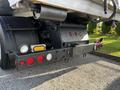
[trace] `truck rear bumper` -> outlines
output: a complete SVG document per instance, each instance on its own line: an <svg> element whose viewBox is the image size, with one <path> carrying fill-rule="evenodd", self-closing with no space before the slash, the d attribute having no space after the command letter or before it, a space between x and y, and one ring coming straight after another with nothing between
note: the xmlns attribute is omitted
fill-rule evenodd
<svg viewBox="0 0 120 90"><path fill-rule="evenodd" d="M95 44L94 43L90 43L90 44L79 45L73 48L73 56L79 55L82 54L88 53L95 50L94 49Z"/></svg>
<svg viewBox="0 0 120 90"><path fill-rule="evenodd" d="M27 66L25 65L30 66L34 64L38 64L38 63L40 64L54 62L64 60L68 60L74 56L79 55L80 55L90 52L94 50L94 45L92 42L91 44L81 45L79 45L75 47L71 48L72 47L68 48L58 49L54 50L46 51L35 53L24 55L16 55L16 66L24 66L22 65Z"/></svg>

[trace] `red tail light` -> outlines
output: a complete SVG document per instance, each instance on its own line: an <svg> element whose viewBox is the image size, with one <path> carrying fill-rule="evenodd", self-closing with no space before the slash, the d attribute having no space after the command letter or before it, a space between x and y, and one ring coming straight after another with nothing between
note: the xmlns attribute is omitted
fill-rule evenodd
<svg viewBox="0 0 120 90"><path fill-rule="evenodd" d="M34 59L31 57L27 59L27 64L29 65L34 64Z"/></svg>
<svg viewBox="0 0 120 90"><path fill-rule="evenodd" d="M24 65L25 63L25 61L20 61L20 65Z"/></svg>
<svg viewBox="0 0 120 90"><path fill-rule="evenodd" d="M39 57L37 58L39 63L42 63L44 59L44 56L42 54L41 56L37 56Z"/></svg>

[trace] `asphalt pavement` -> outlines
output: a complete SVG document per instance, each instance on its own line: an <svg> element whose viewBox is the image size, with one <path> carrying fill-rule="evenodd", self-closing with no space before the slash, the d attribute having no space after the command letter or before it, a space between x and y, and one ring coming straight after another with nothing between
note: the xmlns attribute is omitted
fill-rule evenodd
<svg viewBox="0 0 120 90"><path fill-rule="evenodd" d="M38 66L20 68L19 70L15 69L4 71L0 69L0 90L120 90L120 63L114 61L88 54L86 58L84 58L81 56L76 57L68 62L69 61L64 61L62 60L59 62L43 65L36 65Z"/></svg>

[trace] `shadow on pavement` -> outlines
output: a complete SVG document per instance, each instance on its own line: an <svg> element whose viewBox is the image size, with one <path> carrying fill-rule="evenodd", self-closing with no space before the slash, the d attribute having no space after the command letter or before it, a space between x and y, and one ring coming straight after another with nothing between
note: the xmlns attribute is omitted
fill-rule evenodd
<svg viewBox="0 0 120 90"><path fill-rule="evenodd" d="M76 67L73 67L69 68L55 72L43 74L43 75L40 74L26 77L17 79L23 84L22 86L23 90L29 90L38 86L47 81L55 78L60 76L64 74L72 71L78 68ZM17 85L21 85L19 83ZM20 89L22 90L21 87ZM17 83L17 82L16 81L16 83ZM18 87L19 87L20 86L18 86Z"/></svg>
<svg viewBox="0 0 120 90"><path fill-rule="evenodd" d="M120 78L117 79L110 84L108 86L105 90L120 90Z"/></svg>
<svg viewBox="0 0 120 90"><path fill-rule="evenodd" d="M102 67L110 69L117 72L120 72L120 69L117 69L113 67L110 67L110 66L98 63L95 63L96 65Z"/></svg>

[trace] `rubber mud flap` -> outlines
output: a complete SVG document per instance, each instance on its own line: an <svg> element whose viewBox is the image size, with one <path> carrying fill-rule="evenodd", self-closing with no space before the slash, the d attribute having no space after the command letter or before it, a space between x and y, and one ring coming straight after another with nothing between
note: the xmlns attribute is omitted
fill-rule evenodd
<svg viewBox="0 0 120 90"><path fill-rule="evenodd" d="M12 15L12 10L9 4L8 0L0 0L0 16L7 16Z"/></svg>

